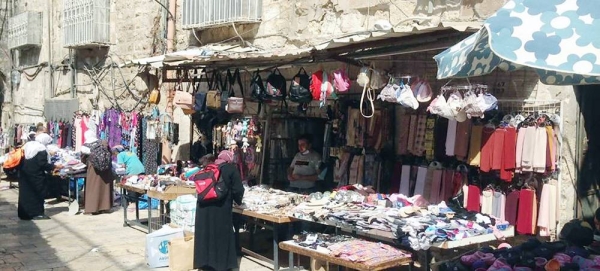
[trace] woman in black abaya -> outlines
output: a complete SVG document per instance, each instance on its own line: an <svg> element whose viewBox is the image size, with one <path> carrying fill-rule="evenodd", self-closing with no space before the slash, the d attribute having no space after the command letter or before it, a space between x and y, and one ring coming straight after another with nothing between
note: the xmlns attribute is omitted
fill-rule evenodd
<svg viewBox="0 0 600 271"><path fill-rule="evenodd" d="M233 154L228 151L223 151L216 160L213 155L206 155L200 161L204 166L213 163L220 164L220 175L222 179L229 188L230 192L225 199L217 202L205 203L198 201L196 212L196 216L194 246L194 268L202 270L223 271L238 268L237 251L235 233L233 229L233 219L232 208L234 200L237 204L241 204L244 190L239 171L236 165L230 162L233 160Z"/></svg>
<svg viewBox="0 0 600 271"><path fill-rule="evenodd" d="M48 191L46 180L46 174L58 167L50 163L48 153L46 146L52 142L52 138L47 133L41 133L35 137L35 141L30 141L24 145L24 158L19 179L18 215L20 219L27 220L50 219L45 214L44 205L44 201Z"/></svg>

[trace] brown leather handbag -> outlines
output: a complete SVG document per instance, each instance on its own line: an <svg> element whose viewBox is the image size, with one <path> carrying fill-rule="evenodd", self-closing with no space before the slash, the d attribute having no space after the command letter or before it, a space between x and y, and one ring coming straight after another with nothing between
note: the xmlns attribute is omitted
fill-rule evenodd
<svg viewBox="0 0 600 271"><path fill-rule="evenodd" d="M241 81L240 72L237 68L232 75L228 70L227 78L229 82L229 97L227 100L227 104L225 110L229 113L236 114L240 114L244 113L245 107L244 95L243 86ZM242 96L240 97L235 97L235 92L233 87L236 83L239 85Z"/></svg>

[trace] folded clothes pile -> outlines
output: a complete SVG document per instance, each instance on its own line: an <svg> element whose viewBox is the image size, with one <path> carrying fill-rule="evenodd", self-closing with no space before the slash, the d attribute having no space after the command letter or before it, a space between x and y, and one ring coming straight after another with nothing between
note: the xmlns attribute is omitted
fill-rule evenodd
<svg viewBox="0 0 600 271"><path fill-rule="evenodd" d="M327 248L331 251L330 255L354 262L358 262L367 265L377 265L377 264L397 259L410 257L410 255L403 251L385 244L372 242L363 240L351 240L331 245Z"/></svg>
<svg viewBox="0 0 600 271"><path fill-rule="evenodd" d="M590 253L585 248L574 246L568 246L566 242L559 241L555 242L542 242L534 238L520 245L512 247L506 243L501 245L496 249L485 247L480 249L474 253L465 254L456 261L445 263L440 266L440 271L451 270L473 270L477 271L518 270L524 271L541 270L557 271L560 270L600 270L600 256L590 257Z"/></svg>
<svg viewBox="0 0 600 271"><path fill-rule="evenodd" d="M295 236L294 240L298 245L320 251L339 258L353 262L360 263L367 265L376 265L380 263L401 258L410 257L410 254L391 246L380 243L362 240L344 235L332 235L316 233L306 233L299 236Z"/></svg>
<svg viewBox="0 0 600 271"><path fill-rule="evenodd" d="M459 206L447 206L445 202L435 205L430 205L420 196L407 197L400 194L385 195L381 194L368 194L367 189L360 188L352 189L348 187L337 191L311 194L307 196L257 186L246 188L242 207L249 210L280 217L290 217L365 232L376 230L389 233L389 237L395 237L397 242L402 245L409 246L415 250L427 250L433 243L445 241L453 241L486 234L494 234L499 240L504 237L502 233L509 225L505 222L480 213L470 212Z"/></svg>
<svg viewBox="0 0 600 271"><path fill-rule="evenodd" d="M288 217L289 210L299 202L304 200L305 196L294 193L285 192L280 190L267 188L260 186L254 186L252 187L246 187L243 199L243 204L241 207L247 210L279 217Z"/></svg>

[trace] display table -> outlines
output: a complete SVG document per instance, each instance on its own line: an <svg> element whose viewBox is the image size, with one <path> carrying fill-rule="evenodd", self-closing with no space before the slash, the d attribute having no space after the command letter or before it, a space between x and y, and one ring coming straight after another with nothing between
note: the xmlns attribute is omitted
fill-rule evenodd
<svg viewBox="0 0 600 271"><path fill-rule="evenodd" d="M161 228L165 224L170 223L169 210L168 205L169 201L177 199L177 197L184 195L191 195L196 194L195 187L170 186L165 189L165 191L147 190L147 196L149 203L153 199L159 200L159 214L157 218L153 220L150 212L148 220L148 232L152 232L153 229L157 229Z"/></svg>
<svg viewBox="0 0 600 271"><path fill-rule="evenodd" d="M298 270L293 267L293 252L289 252L289 263L290 267L287 269L280 269L279 258L279 247L280 231L283 226L294 222L296 219L289 217L278 217L242 209L238 207L233 207L233 213L239 216L247 218L247 223L260 226L270 230L273 232L273 259L270 259L259 254L251 250L254 248L254 240L253 231L250 231L250 248L241 248L243 253L270 263L274 265L274 271L283 270ZM243 219L237 219L237 224L235 227L237 236L239 236L239 229ZM291 238L292 231L292 227L288 227L288 238Z"/></svg>
<svg viewBox="0 0 600 271"><path fill-rule="evenodd" d="M146 190L139 188L120 183L116 183L115 187L121 189L121 202L123 209L124 216L124 220L123 227L132 226L137 226L144 229L149 233L151 232L151 228L149 222L151 219L151 202L150 198L145 199L141 196L146 194ZM148 212L148 217L146 223L144 224L139 215L139 202L147 202L148 206L147 210ZM128 219L128 209L127 198L131 198L135 200L135 211L136 215L135 220ZM128 192L136 193L141 194L134 197L127 195L127 191Z"/></svg>
<svg viewBox="0 0 600 271"><path fill-rule="evenodd" d="M451 249L468 246L470 245L481 244L492 241L497 240L496 236L493 234L488 234L476 236L454 241L445 241L432 244L431 248L446 249ZM380 240L384 242L392 243L395 238L393 233L379 230L371 230L367 232L354 230L350 228L339 227L341 231L354 234L352 235L362 236L373 239ZM428 249L425 253L425 270L430 270L430 266L432 258L431 253L431 249ZM509 226L507 229L501 232L505 238L515 237L515 233L514 226Z"/></svg>
<svg viewBox="0 0 600 271"><path fill-rule="evenodd" d="M407 266L412 270L412 260L410 257L398 258L380 263L376 265L367 265L363 263L354 262L330 255L321 251L303 247L297 244L292 240L279 243L279 247L283 250L289 251L291 253L300 254L298 255L306 256L319 261L330 263L355 270L364 271L372 271L385 270L391 268L402 266Z"/></svg>

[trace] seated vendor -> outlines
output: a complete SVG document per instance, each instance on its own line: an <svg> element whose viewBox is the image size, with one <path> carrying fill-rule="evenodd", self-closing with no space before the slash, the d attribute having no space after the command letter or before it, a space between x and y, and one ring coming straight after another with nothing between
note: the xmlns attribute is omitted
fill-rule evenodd
<svg viewBox="0 0 600 271"><path fill-rule="evenodd" d="M127 176L145 174L145 168L143 164L140 160L135 153L125 149L122 145L117 145L112 148L113 153L117 158L117 163L121 166L125 167L126 173Z"/></svg>
<svg viewBox="0 0 600 271"><path fill-rule="evenodd" d="M303 135L298 138L298 147L299 151L295 156L288 170L289 190L296 193L309 194L316 191L316 182L322 180L319 176L321 172L320 167L321 159L321 155L312 149L310 135Z"/></svg>

